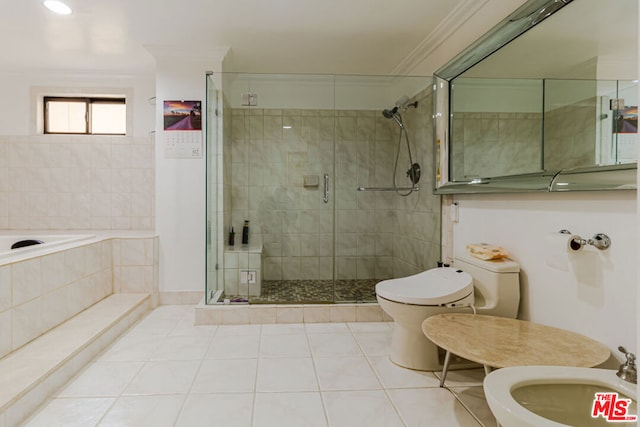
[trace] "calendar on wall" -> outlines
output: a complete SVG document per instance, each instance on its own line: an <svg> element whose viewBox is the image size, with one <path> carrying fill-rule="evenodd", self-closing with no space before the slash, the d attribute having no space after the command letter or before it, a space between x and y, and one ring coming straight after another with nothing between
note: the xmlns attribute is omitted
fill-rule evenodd
<svg viewBox="0 0 640 427"><path fill-rule="evenodd" d="M203 154L202 131L202 116L201 101L164 101L163 109L164 131L164 154L165 158L201 158Z"/></svg>

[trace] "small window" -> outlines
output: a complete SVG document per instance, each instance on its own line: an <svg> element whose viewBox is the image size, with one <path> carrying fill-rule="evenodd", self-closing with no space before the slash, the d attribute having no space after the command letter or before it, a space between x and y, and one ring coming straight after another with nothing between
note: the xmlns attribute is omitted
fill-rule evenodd
<svg viewBox="0 0 640 427"><path fill-rule="evenodd" d="M126 104L124 98L89 98L55 97L44 97L44 134L69 134L126 135Z"/></svg>

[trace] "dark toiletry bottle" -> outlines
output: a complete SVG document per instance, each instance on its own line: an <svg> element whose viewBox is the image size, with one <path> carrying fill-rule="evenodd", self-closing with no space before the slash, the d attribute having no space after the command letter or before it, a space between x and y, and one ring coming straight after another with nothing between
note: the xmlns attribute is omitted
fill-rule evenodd
<svg viewBox="0 0 640 427"><path fill-rule="evenodd" d="M242 244L248 244L249 240L249 221L247 220L246 219L243 226L242 237Z"/></svg>
<svg viewBox="0 0 640 427"><path fill-rule="evenodd" d="M231 227L229 234L228 242L229 246L234 246L235 240L235 234L234 229L235 228Z"/></svg>

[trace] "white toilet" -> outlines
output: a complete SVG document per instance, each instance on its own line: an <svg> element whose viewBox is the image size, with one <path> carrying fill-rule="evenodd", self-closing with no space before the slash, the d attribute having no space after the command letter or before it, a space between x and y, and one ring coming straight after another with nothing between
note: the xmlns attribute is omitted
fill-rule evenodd
<svg viewBox="0 0 640 427"><path fill-rule="evenodd" d="M415 370L434 371L443 369L438 354L438 348L422 333L421 324L427 317L437 314L449 312L472 312L472 304L479 314L493 315L513 318L517 316L520 298L519 279L519 264L508 259L485 261L464 255L456 257L451 267L435 268L412 276L382 281L376 285L377 299L381 307L394 321L390 358L395 364Z"/></svg>

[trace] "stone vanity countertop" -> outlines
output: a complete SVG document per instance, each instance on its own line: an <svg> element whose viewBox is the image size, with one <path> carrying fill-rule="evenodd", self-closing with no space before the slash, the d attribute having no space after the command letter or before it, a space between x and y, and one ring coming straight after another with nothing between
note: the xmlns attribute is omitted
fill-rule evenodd
<svg viewBox="0 0 640 427"><path fill-rule="evenodd" d="M431 316L423 322L422 329L425 335L437 345L459 356L477 363L496 368L527 365L548 365L586 367L593 367L604 363L610 356L610 350L599 342L574 332L521 320L492 316L455 313Z"/></svg>

